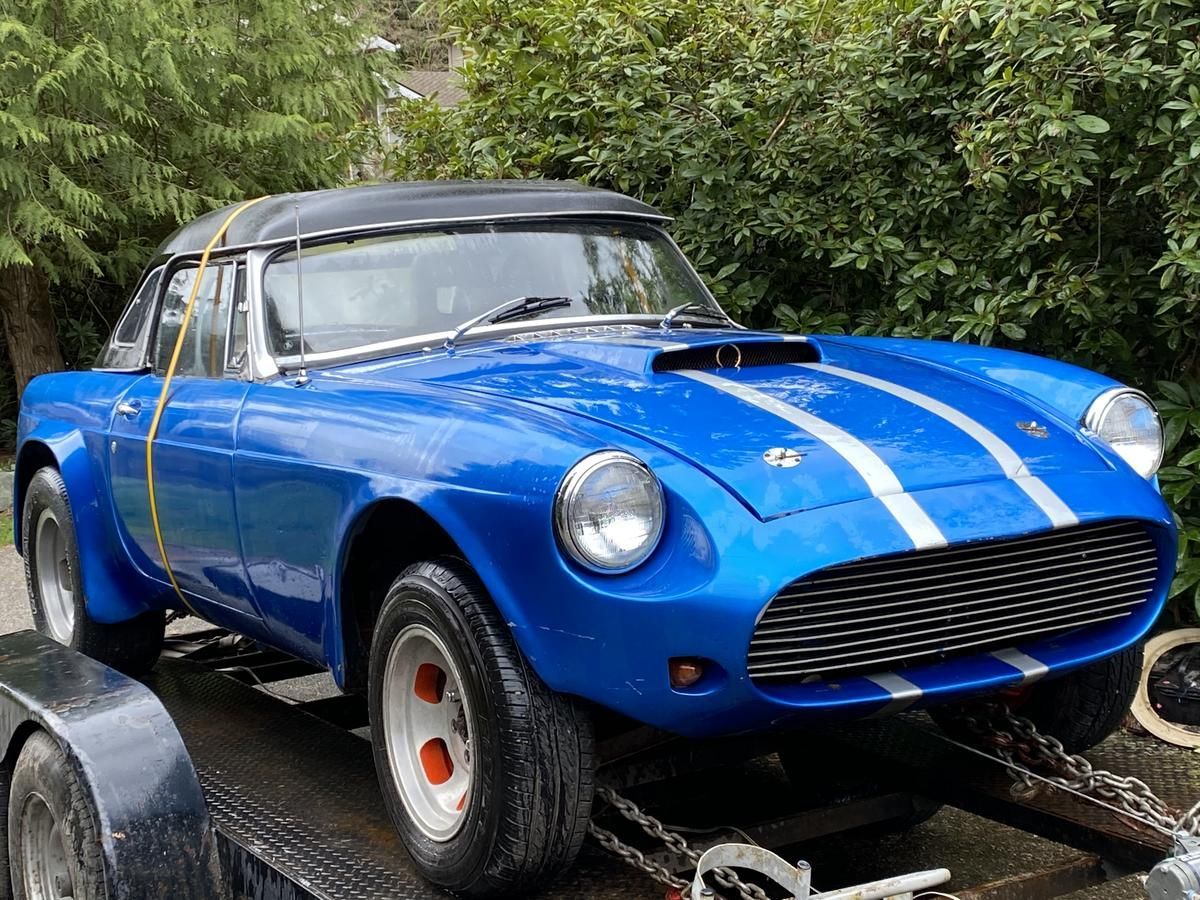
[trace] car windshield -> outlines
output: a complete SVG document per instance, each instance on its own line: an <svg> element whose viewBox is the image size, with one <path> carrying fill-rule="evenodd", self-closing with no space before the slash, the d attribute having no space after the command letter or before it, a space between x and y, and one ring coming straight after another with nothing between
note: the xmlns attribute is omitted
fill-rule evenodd
<svg viewBox="0 0 1200 900"><path fill-rule="evenodd" d="M660 316L683 303L693 302L717 310L689 265L661 231L638 224L523 224L507 227L494 226L356 239L304 249L301 262L304 311L304 349L306 353L335 352L427 334L445 332L512 299L523 297L567 298L568 302L529 312L530 320L594 316ZM264 311L269 350L279 358L300 353L295 250L275 256L265 270Z"/></svg>

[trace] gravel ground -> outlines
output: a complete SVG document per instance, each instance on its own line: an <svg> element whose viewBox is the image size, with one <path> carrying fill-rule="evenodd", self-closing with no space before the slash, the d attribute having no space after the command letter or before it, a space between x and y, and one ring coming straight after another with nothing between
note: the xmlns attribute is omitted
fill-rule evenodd
<svg viewBox="0 0 1200 900"><path fill-rule="evenodd" d="M0 550L0 634L31 628L32 624L25 584L22 559L12 546L2 546Z"/></svg>

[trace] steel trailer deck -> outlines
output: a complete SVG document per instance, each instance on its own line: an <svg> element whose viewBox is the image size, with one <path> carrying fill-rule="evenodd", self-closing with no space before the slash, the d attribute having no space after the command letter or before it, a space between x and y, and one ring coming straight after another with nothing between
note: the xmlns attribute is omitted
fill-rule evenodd
<svg viewBox="0 0 1200 900"><path fill-rule="evenodd" d="M156 896L223 897L253 900L400 900L444 897L414 873L384 811L376 782L362 703L353 697L335 697L292 705L253 686L313 671L300 662L259 650L219 652L211 631L198 640L175 639L165 657L143 687L30 632L0 637L0 724L17 734L23 709L67 744L95 740L121 745L91 723L93 702L112 728L141 729L174 724L204 798L222 874L220 890L175 893L169 881L204 869L207 839L195 836L204 813L178 819L187 827L160 840ZM922 794L1059 841L1054 845L1021 835L1025 847L1034 841L1036 861L971 866L954 881L953 892L966 900L1047 900L1128 871L1149 868L1169 850L1164 836L1129 828L1118 816L1049 791L1016 802L1003 769L937 739L922 716L866 722L808 735L814 785L791 788L765 745L753 741L693 744L660 736L640 741L626 734L600 749L611 761L598 775L668 823L686 823L694 846L729 838L732 824L760 843L812 859L821 888L899 873L878 868L894 864L905 871L941 866L934 841L879 836L887 824L929 811ZM1151 743L1121 736L1095 755L1096 764L1139 775L1167 800L1183 807L1200 795L1200 770L1191 756ZM662 896L662 888L589 842L575 867L548 892L548 896L640 900ZM116 777L140 777L156 766L172 771L184 797L191 796L167 743L131 774L107 760ZM612 813L601 813L603 824L636 845L640 836ZM158 719L120 712L130 697L144 708L161 703ZM171 861L170 837L195 859L187 865L162 865L162 856ZM113 866L130 857L123 829L111 843ZM1008 853L993 826L990 853ZM151 897L118 889L113 897ZM954 820L953 829L968 831L971 822ZM89 746L78 754L89 767Z"/></svg>

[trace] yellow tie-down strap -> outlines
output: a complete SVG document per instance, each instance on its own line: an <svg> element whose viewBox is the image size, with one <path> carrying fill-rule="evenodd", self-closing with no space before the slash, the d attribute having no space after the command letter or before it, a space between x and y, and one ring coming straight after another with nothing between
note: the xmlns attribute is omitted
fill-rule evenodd
<svg viewBox="0 0 1200 900"><path fill-rule="evenodd" d="M170 565L161 530L155 493L153 463L153 447L163 413L168 402L170 387L179 359L202 280L211 252L223 239L232 222L244 211L267 197L260 197L241 204L231 211L221 224L202 252L193 285L185 307L171 357L166 370L160 394L148 432L146 444L146 474L150 514L160 557L169 580L180 600L187 609L194 611L181 590Z"/></svg>

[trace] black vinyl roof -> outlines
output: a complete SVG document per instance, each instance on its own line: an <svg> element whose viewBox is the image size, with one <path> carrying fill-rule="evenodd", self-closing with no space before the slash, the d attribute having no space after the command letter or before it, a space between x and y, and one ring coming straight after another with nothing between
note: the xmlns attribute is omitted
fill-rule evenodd
<svg viewBox="0 0 1200 900"><path fill-rule="evenodd" d="M533 180L505 180L497 181L440 181L404 182L275 195L250 206L233 221L222 243L224 247L273 243L295 235L295 208L298 204L303 236L335 231L371 230L383 226L429 221L483 221L577 213L586 216L607 214L658 221L668 220L651 206L618 193L589 187L573 182ZM158 256L202 251L237 204L204 214L176 231L159 247Z"/></svg>

